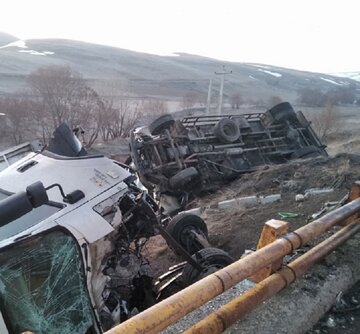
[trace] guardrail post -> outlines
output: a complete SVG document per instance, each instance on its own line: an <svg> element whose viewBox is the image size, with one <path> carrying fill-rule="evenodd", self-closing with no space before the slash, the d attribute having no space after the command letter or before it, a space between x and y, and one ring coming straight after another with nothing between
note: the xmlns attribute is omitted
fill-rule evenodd
<svg viewBox="0 0 360 334"><path fill-rule="evenodd" d="M350 202L360 197L360 181L355 181L353 184L351 189L349 193L347 201ZM346 226L353 222L354 221L359 218L359 213L355 213L355 214L344 221L341 225L342 226Z"/></svg>
<svg viewBox="0 0 360 334"><path fill-rule="evenodd" d="M265 223L257 245L257 250L258 250L274 242L278 238L288 232L289 226L287 222L279 220L272 219ZM274 272L280 268L282 264L282 259L279 260L264 268L250 277L250 281L251 280L257 283L263 280L269 276Z"/></svg>

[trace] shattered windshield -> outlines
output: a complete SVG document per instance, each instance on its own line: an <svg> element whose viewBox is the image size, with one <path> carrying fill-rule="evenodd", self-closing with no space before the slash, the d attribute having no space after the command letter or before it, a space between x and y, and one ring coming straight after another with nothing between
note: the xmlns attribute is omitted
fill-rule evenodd
<svg viewBox="0 0 360 334"><path fill-rule="evenodd" d="M76 241L70 236L60 231L53 231L45 235L18 243L15 247L8 248L0 252L0 292L1 310L10 333L18 334L28 330L38 334L65 334L69 333L84 334L94 333L92 328L92 312L85 282L81 259Z"/></svg>

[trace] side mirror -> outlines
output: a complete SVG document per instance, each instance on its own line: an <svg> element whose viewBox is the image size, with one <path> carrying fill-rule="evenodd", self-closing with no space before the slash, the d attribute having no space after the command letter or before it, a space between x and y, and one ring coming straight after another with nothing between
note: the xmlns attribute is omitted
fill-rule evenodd
<svg viewBox="0 0 360 334"><path fill-rule="evenodd" d="M36 208L48 202L48 198L46 190L41 182L36 182L27 187L26 190L12 195L5 199L0 202L0 227L5 225L19 218L29 212L34 208Z"/></svg>

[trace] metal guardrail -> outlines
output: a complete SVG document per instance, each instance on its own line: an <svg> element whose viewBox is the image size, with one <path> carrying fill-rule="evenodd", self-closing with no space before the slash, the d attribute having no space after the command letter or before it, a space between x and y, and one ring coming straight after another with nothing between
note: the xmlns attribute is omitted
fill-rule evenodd
<svg viewBox="0 0 360 334"><path fill-rule="evenodd" d="M308 265L315 263L320 255L325 256L330 250L359 231L359 224L357 220L360 209L360 183L356 182L349 195L351 202L300 228L293 232L288 233L266 246L224 268L208 276L170 297L135 316L106 332L106 334L135 333L139 334L143 333L150 334L159 332L178 320L244 279L258 272L262 269L279 261L286 255L339 224L351 223L350 225L329 239L328 243L319 244L309 255L304 254L304 258L288 269L281 270L281 274L277 273L270 276L256 286L254 291L248 293L248 297L238 297L245 298L246 307L253 308L258 301L273 294L265 293L267 281L271 281L271 293L276 293L293 281L297 276L301 275ZM207 329L198 333L220 333L227 325L219 327L218 320L213 320L215 328L219 328L217 332ZM230 307L229 324L236 320L239 314L243 315L242 311L235 316L232 303ZM209 324L209 319L205 321L205 325Z"/></svg>
<svg viewBox="0 0 360 334"><path fill-rule="evenodd" d="M221 333L226 329L249 313L260 304L285 288L303 275L308 270L336 248L360 231L360 220L358 220L345 227L298 258L279 271L273 274L259 283L253 288L228 303L212 313L196 324L182 334L209 334L207 333L217 334Z"/></svg>

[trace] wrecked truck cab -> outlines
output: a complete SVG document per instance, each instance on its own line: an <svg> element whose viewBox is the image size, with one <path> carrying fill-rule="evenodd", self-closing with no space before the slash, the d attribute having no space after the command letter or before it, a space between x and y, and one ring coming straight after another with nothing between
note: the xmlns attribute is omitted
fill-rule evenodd
<svg viewBox="0 0 360 334"><path fill-rule="evenodd" d="M130 154L142 183L150 189L154 189L160 202L164 204L167 213L174 213L184 208L189 196L196 195L202 192L215 189L225 182L245 173L253 171L263 165L284 163L292 159L303 158L319 155L327 155L325 149L301 111L295 112L290 103L283 102L264 112L222 115L207 115L189 116L176 120L170 115L164 115L157 119L147 127L132 131L130 137Z"/></svg>
<svg viewBox="0 0 360 334"><path fill-rule="evenodd" d="M141 311L191 283L190 279L207 274L210 267L214 269L231 263L230 257L219 263L216 248L211 254L201 253L203 247L208 247L207 234L201 231L206 229L196 218L195 224L189 215L173 221L163 215L162 211L148 193L136 186L136 176L126 166L100 155L94 156L79 154L78 145L69 144L74 149L68 152L68 156L59 155L56 147L50 145L51 151L34 152L19 160L0 173L0 332L14 334L30 331L37 333L72 333L85 334L100 333L127 319L134 312ZM149 262L141 253L148 239L160 233L173 249L179 252L187 262L182 263L161 276L154 283ZM188 280L182 278L184 272L191 272ZM193 251L200 254L191 256Z"/></svg>
<svg viewBox="0 0 360 334"><path fill-rule="evenodd" d="M72 204L65 201L60 191L55 187L48 190L49 202L16 219L0 228L0 281L1 311L8 333L17 333L27 329L37 333L56 333L56 331L82 333L98 333L105 327L117 322L106 318L116 317L108 307L111 289L110 285L116 286L113 275L101 273L110 267L117 265L123 251L126 260L132 256L138 263L140 257L127 254L131 236L119 235L116 224L122 223L120 208L116 209L117 200L126 196L135 197L138 193L131 191L126 183L131 174L110 160L103 157L93 157L69 159L44 152L43 154L31 154L8 168L0 174L0 196L4 199L25 189L30 184L41 179L44 185L60 184L66 193L76 190L81 190L85 197ZM110 302L119 313L116 315L120 321L120 302L115 299ZM141 230L142 235L152 235L156 233L148 227ZM116 254L115 243L123 243L119 249L120 254ZM129 288L129 277L125 277L124 289ZM131 273L132 277L140 273L140 263L136 273ZM118 215L116 220L109 218Z"/></svg>
<svg viewBox="0 0 360 334"><path fill-rule="evenodd" d="M157 234L156 227L149 213L145 212L142 205L148 205L154 213L159 209L149 196L134 185L132 175L126 170L109 159L100 156L75 158L61 157L47 151L40 154L31 154L8 168L0 174L0 195L3 200L10 199L17 194L24 194L29 184L41 181L47 189L48 202L13 220L0 228L0 295L3 324L7 330L1 333L18 333L28 330L38 333L72 332L77 333L99 333L126 319L134 308L140 310L149 306L156 300L154 296L147 298L148 294L152 295L151 275L149 265L141 253L145 239ZM85 195L69 203L69 194L80 191ZM29 202L33 200L29 195Z"/></svg>

